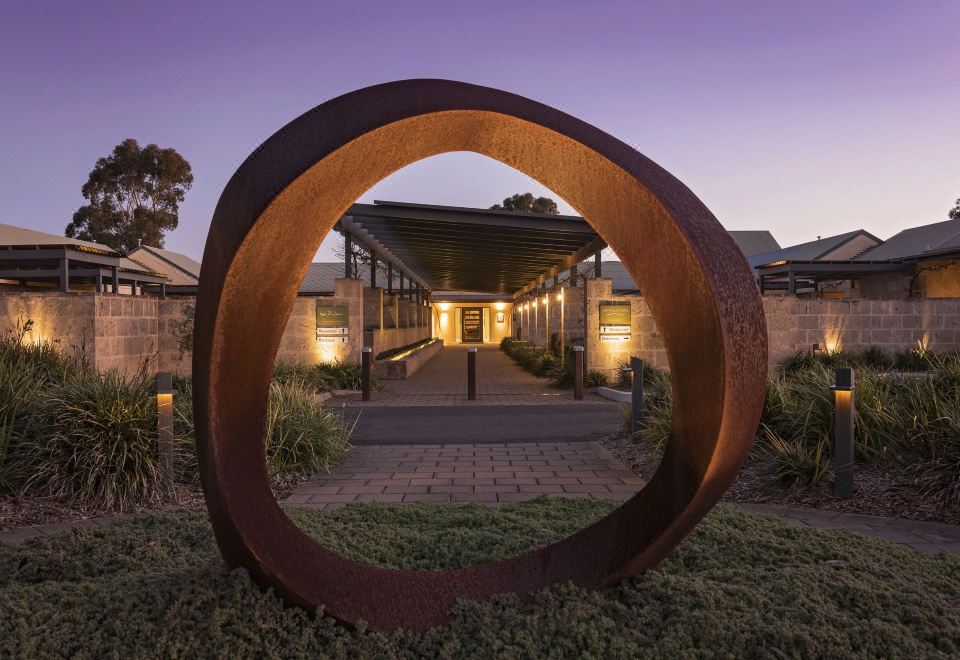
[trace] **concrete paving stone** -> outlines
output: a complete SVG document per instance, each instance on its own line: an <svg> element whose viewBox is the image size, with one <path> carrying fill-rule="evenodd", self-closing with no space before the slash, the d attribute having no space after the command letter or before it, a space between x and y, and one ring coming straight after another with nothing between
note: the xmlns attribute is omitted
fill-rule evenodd
<svg viewBox="0 0 960 660"><path fill-rule="evenodd" d="M612 493L626 493L631 494L635 493L639 490L639 486L628 484L611 484L606 485L608 490Z"/></svg>
<svg viewBox="0 0 960 660"><path fill-rule="evenodd" d="M321 502L330 503L342 503L353 502L356 498L356 494L325 494L321 495L312 495L308 503L317 503Z"/></svg>
<svg viewBox="0 0 960 660"><path fill-rule="evenodd" d="M536 485L520 485L518 490L522 493L560 493L565 491L562 485L548 485L538 484Z"/></svg>
<svg viewBox="0 0 960 660"><path fill-rule="evenodd" d="M910 543L908 546L924 554L933 555L941 553L960 555L960 542L948 542L944 543L930 542L921 542L919 543Z"/></svg>
<svg viewBox="0 0 960 660"><path fill-rule="evenodd" d="M891 518L864 514L842 513L834 520L846 523L868 525L872 527L886 527L896 519Z"/></svg>
<svg viewBox="0 0 960 660"><path fill-rule="evenodd" d="M910 545L929 542L923 537L906 530L887 527L885 528L873 528L869 535L873 537L890 541L901 544Z"/></svg>
<svg viewBox="0 0 960 660"><path fill-rule="evenodd" d="M297 489L296 494L314 495L335 494L339 492L341 487L345 487L353 484L347 484L343 486L337 485L307 485Z"/></svg>
<svg viewBox="0 0 960 660"><path fill-rule="evenodd" d="M0 542L5 543L21 543L27 540L34 538L42 537L44 535L39 530L33 527L26 527L17 529L4 531L0 532Z"/></svg>
<svg viewBox="0 0 960 660"><path fill-rule="evenodd" d="M497 485L537 485L537 479L529 478L517 478L498 478L494 480Z"/></svg>
<svg viewBox="0 0 960 660"><path fill-rule="evenodd" d="M519 492L519 486L515 485L476 485L474 488L474 492L479 493L504 493Z"/></svg>
<svg viewBox="0 0 960 660"><path fill-rule="evenodd" d="M364 494L375 494L384 492L384 486L345 486L340 489L340 494L351 494L355 495Z"/></svg>
<svg viewBox="0 0 960 660"><path fill-rule="evenodd" d="M803 520L832 520L838 516L839 512L836 511L809 509L784 508L782 515L786 517L792 517L799 518Z"/></svg>
<svg viewBox="0 0 960 660"><path fill-rule="evenodd" d="M562 486L563 492L577 492L596 493L598 492L608 494L611 492L608 488L602 485L588 484L571 484Z"/></svg>
<svg viewBox="0 0 960 660"><path fill-rule="evenodd" d="M579 484L580 482L577 478L569 477L555 477L551 478L540 478L537 480L540 485L566 485Z"/></svg>
<svg viewBox="0 0 960 660"><path fill-rule="evenodd" d="M497 493L498 502L514 502L527 501L538 496L537 494L533 493L507 492Z"/></svg>
<svg viewBox="0 0 960 660"><path fill-rule="evenodd" d="M557 497L569 499L587 498L591 498L594 496L588 492L555 492L550 494L551 497ZM607 495L609 498L609 492Z"/></svg>
<svg viewBox="0 0 960 660"><path fill-rule="evenodd" d="M498 494L496 493L451 493L451 501L464 503L468 502L487 503L496 503Z"/></svg>
<svg viewBox="0 0 960 660"><path fill-rule="evenodd" d="M905 519L896 519L887 526L891 528L903 529L923 534L927 533L954 539L960 541L960 526L956 525L951 525L929 521L920 521Z"/></svg>
<svg viewBox="0 0 960 660"><path fill-rule="evenodd" d="M308 502L312 495L306 493L298 492L289 496L284 500L284 504L302 504Z"/></svg>
<svg viewBox="0 0 960 660"><path fill-rule="evenodd" d="M423 478L422 478L420 479L410 479L410 486L427 486L452 485L452 479Z"/></svg>
<svg viewBox="0 0 960 660"><path fill-rule="evenodd" d="M384 478L369 479L366 486L390 486L409 485L410 479L395 479L391 477Z"/></svg>
<svg viewBox="0 0 960 660"><path fill-rule="evenodd" d="M446 493L450 494L455 493L474 493L474 486L458 485L447 485L445 486L429 486L429 493Z"/></svg>
<svg viewBox="0 0 960 660"><path fill-rule="evenodd" d="M403 503L414 502L437 503L450 502L451 495L447 493L427 493L425 494L407 494L403 496Z"/></svg>
<svg viewBox="0 0 960 660"><path fill-rule="evenodd" d="M465 486L491 486L496 484L496 480L492 478L471 478L466 477L462 478L454 478L452 481L452 485Z"/></svg>
<svg viewBox="0 0 960 660"><path fill-rule="evenodd" d="M810 519L796 518L808 526L821 529L827 529L840 530L860 533L869 535L875 528L861 523L850 523L844 522L838 519L826 520L811 518Z"/></svg>
<svg viewBox="0 0 960 660"><path fill-rule="evenodd" d="M397 503L401 503L405 495L400 493L382 493L378 494L361 494L357 496L356 501L359 502L374 502Z"/></svg>
<svg viewBox="0 0 960 660"><path fill-rule="evenodd" d="M384 494L405 494L428 493L430 486L426 485L399 485L395 486L386 486L384 489Z"/></svg>

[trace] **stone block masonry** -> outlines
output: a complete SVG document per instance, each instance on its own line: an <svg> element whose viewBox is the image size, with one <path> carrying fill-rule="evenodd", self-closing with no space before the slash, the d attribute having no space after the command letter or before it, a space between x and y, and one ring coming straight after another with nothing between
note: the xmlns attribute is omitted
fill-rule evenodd
<svg viewBox="0 0 960 660"><path fill-rule="evenodd" d="M89 293L64 293L52 291L0 292L0 332L12 331L29 320L33 322L25 341L36 342L51 341L70 352L81 352L101 371L114 370L131 374L143 368L152 373L160 371L188 377L192 366L192 332L196 301L194 297L173 297L163 300L152 297ZM277 359L289 363L310 363L339 360L359 363L361 349L364 345L364 317L371 317L380 324L382 295L371 295L369 288L365 293L361 279L339 279L332 297L297 297L278 349ZM319 300L322 304L348 307L349 331L346 342L318 342L316 335L316 308ZM371 331L375 338L375 350L382 351L430 337L430 327L410 322L408 326ZM402 310L412 321L426 309L402 300ZM392 318L396 316L396 308L387 301Z"/></svg>
<svg viewBox="0 0 960 660"><path fill-rule="evenodd" d="M922 346L934 350L960 350L960 299L852 299L846 300L806 299L789 296L764 296L763 303L767 324L771 370L787 357L801 350L810 350L815 343L827 350L856 350L878 346L892 353ZM584 288L586 297L586 352L587 368L603 370L612 381L616 380L621 363L636 355L658 368L668 368L666 350L652 315L641 294L618 295L613 292L611 279L588 279ZM631 306L631 332L629 340L609 342L601 341L599 334L599 306L601 301L629 302ZM565 336L568 341L583 336L583 304L566 304L565 309ZM523 333L526 339L545 345L550 338L542 332ZM571 302L579 289L566 289L566 300Z"/></svg>

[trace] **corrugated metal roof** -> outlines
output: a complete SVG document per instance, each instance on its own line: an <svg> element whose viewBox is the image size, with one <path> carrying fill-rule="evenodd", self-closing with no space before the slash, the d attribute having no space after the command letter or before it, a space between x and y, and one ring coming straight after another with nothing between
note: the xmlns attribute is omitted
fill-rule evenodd
<svg viewBox="0 0 960 660"><path fill-rule="evenodd" d="M759 254L771 252L781 249L780 245L769 231L765 230L731 230L727 232L734 240L744 255L748 257Z"/></svg>
<svg viewBox="0 0 960 660"><path fill-rule="evenodd" d="M748 255L748 261L753 267L779 261L806 260L815 260L830 259L830 254L851 240L861 235L875 239L877 243L881 242L863 229L856 230L780 249L775 251L753 255Z"/></svg>
<svg viewBox="0 0 960 660"><path fill-rule="evenodd" d="M140 246L130 254L130 258L148 268L165 273L170 277L170 284L176 286L194 286L199 282L200 264L186 255L169 250L148 246Z"/></svg>
<svg viewBox="0 0 960 660"><path fill-rule="evenodd" d="M315 262L310 264L308 271L299 289L299 294L312 295L323 295L332 294L335 289L335 280L344 278L344 264L340 262ZM369 266L361 265L358 270L361 279L366 287L370 287ZM386 274L378 271L377 282L379 287L386 288L387 282ZM393 279L395 291L399 286L399 277L395 274ZM405 288L410 285L405 281Z"/></svg>
<svg viewBox="0 0 960 660"><path fill-rule="evenodd" d="M30 229L7 224L0 223L0 246L45 246L49 247L60 246L80 246L112 254L117 254L115 250L105 245Z"/></svg>
<svg viewBox="0 0 960 660"><path fill-rule="evenodd" d="M860 255L856 260L874 260L897 259L921 256L926 253L946 251L952 248L960 249L960 221L954 220L945 221L903 230L880 245Z"/></svg>

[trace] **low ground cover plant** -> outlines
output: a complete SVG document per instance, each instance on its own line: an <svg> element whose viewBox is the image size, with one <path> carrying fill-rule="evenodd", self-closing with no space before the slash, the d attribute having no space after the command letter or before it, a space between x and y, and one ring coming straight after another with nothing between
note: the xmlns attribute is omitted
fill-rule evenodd
<svg viewBox="0 0 960 660"><path fill-rule="evenodd" d="M813 657L956 657L960 652L960 559L946 555L931 557L882 541L847 533L796 526L721 505L654 570L611 587L589 592L569 584L542 590L523 603L511 595L456 605L447 624L425 633L372 634L362 625L349 629L320 614L285 606L274 592L258 588L244 570L227 570L216 549L205 511L184 509L152 512L103 528L77 530L24 545L0 545L0 657L213 657L464 658ZM380 566L424 570L461 567L511 556L566 536L598 519L618 504L612 501L545 499L493 508L476 505L350 505L337 511L289 510L290 517L306 532L336 552Z"/></svg>
<svg viewBox="0 0 960 660"><path fill-rule="evenodd" d="M574 387L575 367L573 347L582 344L582 339L574 339L562 346L558 336L555 332L551 336L549 346L542 346L508 336L502 340L500 346L502 350L524 369L540 377L548 377L554 387L568 389ZM584 375L584 387L598 387L607 385L607 375L599 370L587 370Z"/></svg>
<svg viewBox="0 0 960 660"><path fill-rule="evenodd" d="M194 488L198 481L193 420L191 380L177 379L174 401L175 473L171 479L162 466L158 444L155 379L145 371L129 375L112 372L99 373L81 356L70 356L56 345L23 343L23 335L11 334L0 341L0 490L47 498L88 509L118 511L157 504L178 487ZM347 384L360 369L342 363L314 368L300 367L284 371L273 383L269 392L266 446L268 471L273 478L293 473L312 474L328 468L345 452L350 431L335 412L323 406L309 376Z"/></svg>
<svg viewBox="0 0 960 660"><path fill-rule="evenodd" d="M786 485L811 484L831 475L834 416L834 396L830 389L838 366L856 366L856 415L855 450L858 463L895 466L903 479L918 487L932 499L948 506L960 506L960 356L953 353L937 355L928 352L920 358L928 368L921 374L897 372L895 360L877 348L862 352L820 356L798 355L783 365L769 380L761 421L751 459L761 465L771 480ZM649 387L645 396L645 426L636 433L638 440L662 448L671 438L672 395L669 374L664 373Z"/></svg>

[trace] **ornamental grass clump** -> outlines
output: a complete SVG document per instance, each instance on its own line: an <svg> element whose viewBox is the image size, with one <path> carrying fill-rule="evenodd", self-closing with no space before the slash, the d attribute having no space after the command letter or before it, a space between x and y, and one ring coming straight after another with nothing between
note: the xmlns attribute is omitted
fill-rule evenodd
<svg viewBox="0 0 960 660"><path fill-rule="evenodd" d="M359 390L362 386L362 365L358 363L335 361L333 362L323 362L311 365L285 363L279 362L274 366L273 380L286 383L291 382L299 382L310 388L317 393L332 392L338 390ZM371 387L379 391L382 386L373 371L371 377Z"/></svg>
<svg viewBox="0 0 960 660"><path fill-rule="evenodd" d="M341 417L331 410L322 406L306 386L295 382L287 383L273 382L270 387L267 424L267 443L266 450L268 471L272 477L287 473L316 473L329 468L346 451L350 430L343 423Z"/></svg>
<svg viewBox="0 0 960 660"><path fill-rule="evenodd" d="M21 441L30 436L33 426L33 406L40 395L51 383L63 378L68 369L79 366L82 362L80 356L69 357L60 347L49 342L30 343L25 340L34 323L28 320L0 337L0 491L11 490L18 479L13 458Z"/></svg>
<svg viewBox="0 0 960 660"><path fill-rule="evenodd" d="M157 418L154 380L143 372L129 378L114 372L99 374L89 368L71 370L61 381L53 383L36 401L32 437L24 443L18 459L20 471L25 476L24 491L99 509L126 510L137 506L159 504L168 485L162 468L157 445Z"/></svg>

